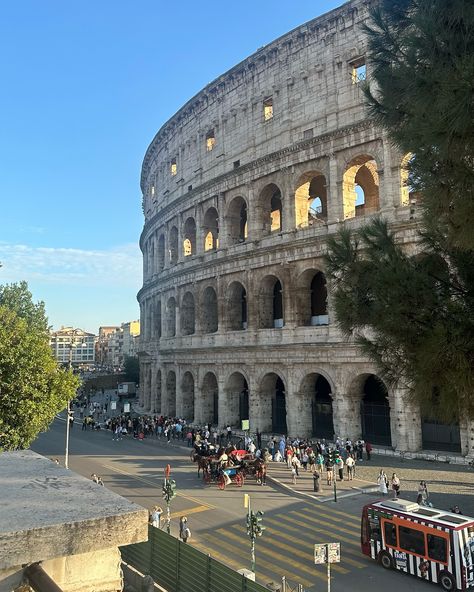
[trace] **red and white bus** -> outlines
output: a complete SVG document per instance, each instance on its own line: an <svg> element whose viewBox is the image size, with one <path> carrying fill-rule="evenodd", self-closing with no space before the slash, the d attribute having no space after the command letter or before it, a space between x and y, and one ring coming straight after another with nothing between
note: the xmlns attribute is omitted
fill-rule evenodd
<svg viewBox="0 0 474 592"><path fill-rule="evenodd" d="M388 499L365 505L362 512L361 529L361 547L363 553L380 562L385 569L396 569L438 584L446 591L460 590L464 591L474 587L474 518L437 509L420 506L416 503L401 499Z"/></svg>

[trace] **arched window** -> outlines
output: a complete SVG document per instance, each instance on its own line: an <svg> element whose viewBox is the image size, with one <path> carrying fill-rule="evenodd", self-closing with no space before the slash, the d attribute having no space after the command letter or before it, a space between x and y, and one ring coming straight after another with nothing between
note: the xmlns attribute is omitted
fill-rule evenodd
<svg viewBox="0 0 474 592"><path fill-rule="evenodd" d="M261 192L259 197L261 217L260 221L262 229L263 236L268 235L273 232L278 232L282 230L282 198L280 189L273 183L266 186Z"/></svg>
<svg viewBox="0 0 474 592"><path fill-rule="evenodd" d="M188 218L184 224L183 241L183 252L184 256L189 256L195 254L196 244L196 226L194 218Z"/></svg>
<svg viewBox="0 0 474 592"><path fill-rule="evenodd" d="M166 314L167 324L166 322L167 330L167 337L174 337L176 334L176 302L174 297L170 297L167 303Z"/></svg>
<svg viewBox="0 0 474 592"><path fill-rule="evenodd" d="M278 279L274 286L273 293L273 325L275 328L279 328L283 327L283 303L282 288L281 283Z"/></svg>
<svg viewBox="0 0 474 592"><path fill-rule="evenodd" d="M163 270L165 263L165 238L163 234L159 236L158 243L158 256L157 258L158 270L161 271Z"/></svg>
<svg viewBox="0 0 474 592"><path fill-rule="evenodd" d="M212 207L208 209L204 217L203 226L203 231L205 236L204 247L205 251L211 250L215 250L218 248L219 238L218 217L218 213L216 209Z"/></svg>
<svg viewBox="0 0 474 592"><path fill-rule="evenodd" d="M343 176L343 196L344 218L351 218L355 216L365 215L376 212L379 207L379 179L376 162L369 156L363 155L353 159L349 164Z"/></svg>
<svg viewBox="0 0 474 592"><path fill-rule="evenodd" d="M327 218L327 189L325 176L317 172L307 172L300 179L295 194L295 203L296 225L299 229L317 224L322 224Z"/></svg>
<svg viewBox="0 0 474 592"><path fill-rule="evenodd" d="M248 235L247 212L247 205L244 199L239 196L232 200L227 211L227 219L229 243L233 244L245 242Z"/></svg>
<svg viewBox="0 0 474 592"><path fill-rule="evenodd" d="M282 285L279 279L274 276L266 276L261 283L259 303L259 328L282 328L284 323Z"/></svg>
<svg viewBox="0 0 474 592"><path fill-rule="evenodd" d="M183 297L181 309L181 331L183 335L191 335L195 333L195 306L194 297L191 292L186 292Z"/></svg>
<svg viewBox="0 0 474 592"><path fill-rule="evenodd" d="M322 272L317 272L312 279L310 290L311 294L311 325L328 325L327 297L327 293L326 278Z"/></svg>
<svg viewBox="0 0 474 592"><path fill-rule="evenodd" d="M208 286L204 291L202 297L202 313L201 324L203 333L215 333L218 329L218 318L217 295L213 287Z"/></svg>
<svg viewBox="0 0 474 592"><path fill-rule="evenodd" d="M247 294L245 289L241 283L237 282L233 282L229 287L228 294L228 305L226 313L227 315L227 325L230 330L242 330L247 328Z"/></svg>
<svg viewBox="0 0 474 592"><path fill-rule="evenodd" d="M176 264L178 261L178 232L177 227L173 226L170 231L169 236L169 260L172 265Z"/></svg>

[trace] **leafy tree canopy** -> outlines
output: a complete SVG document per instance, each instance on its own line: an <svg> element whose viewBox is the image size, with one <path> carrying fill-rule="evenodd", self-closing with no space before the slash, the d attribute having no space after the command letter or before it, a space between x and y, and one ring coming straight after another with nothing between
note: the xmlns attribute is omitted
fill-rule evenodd
<svg viewBox="0 0 474 592"><path fill-rule="evenodd" d="M406 386L425 416L457 421L461 408L470 418L474 417L474 235L474 25L474 3L469 0L380 0L366 29L369 37L368 63L371 82L365 89L370 112L404 154L413 155L408 163L409 183L417 198L421 214L413 224L420 233L419 254L410 257L386 223L378 218L354 234L345 229L328 242L327 268L333 289L336 317L342 330L355 338L369 357L377 363L383 377L389 384Z"/></svg>
<svg viewBox="0 0 474 592"><path fill-rule="evenodd" d="M28 447L40 431L46 430L57 413L66 407L68 401L74 397L78 384L78 379L69 372L59 367L49 347L48 323L44 311L44 303L34 304L26 282L0 287L0 450L14 450Z"/></svg>

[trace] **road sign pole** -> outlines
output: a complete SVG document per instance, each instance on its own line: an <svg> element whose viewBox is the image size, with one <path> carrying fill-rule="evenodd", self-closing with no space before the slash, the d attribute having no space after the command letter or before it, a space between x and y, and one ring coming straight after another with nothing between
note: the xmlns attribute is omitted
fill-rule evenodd
<svg viewBox="0 0 474 592"><path fill-rule="evenodd" d="M330 566L331 564L328 560L327 565L327 592L330 592L331 588L330 575Z"/></svg>

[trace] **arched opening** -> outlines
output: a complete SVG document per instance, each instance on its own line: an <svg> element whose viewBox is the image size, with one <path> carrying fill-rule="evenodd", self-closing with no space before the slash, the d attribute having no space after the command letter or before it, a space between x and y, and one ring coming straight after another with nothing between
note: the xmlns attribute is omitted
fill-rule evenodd
<svg viewBox="0 0 474 592"><path fill-rule="evenodd" d="M218 211L213 207L208 209L204 217L203 226L203 233L205 237L204 244L204 251L212 250L216 250L219 245Z"/></svg>
<svg viewBox="0 0 474 592"><path fill-rule="evenodd" d="M287 414L286 409L285 390L283 382L278 376L275 383L274 396L272 399L272 432L287 434L287 427L286 416Z"/></svg>
<svg viewBox="0 0 474 592"><path fill-rule="evenodd" d="M377 164L372 157L366 155L362 155L353 159L349 164L343 176L343 200L344 218L350 218L376 212L379 208L379 178L377 170Z"/></svg>
<svg viewBox="0 0 474 592"><path fill-rule="evenodd" d="M414 160L415 156L413 153L407 153L402 160L400 166L400 202L403 206L410 205L415 206L417 201L421 200L421 194L414 189L410 182L409 167L410 163Z"/></svg>
<svg viewBox="0 0 474 592"><path fill-rule="evenodd" d="M229 242L233 244L245 242L248 236L247 213L247 205L244 199L239 196L232 200L227 211L227 221L229 236Z"/></svg>
<svg viewBox="0 0 474 592"><path fill-rule="evenodd" d="M165 238L163 234L159 236L158 243L158 254L157 258L158 270L161 271L163 270L165 263Z"/></svg>
<svg viewBox="0 0 474 592"><path fill-rule="evenodd" d="M174 296L168 299L166 310L166 327L167 331L166 336L169 337L174 337L176 334L176 302Z"/></svg>
<svg viewBox="0 0 474 592"><path fill-rule="evenodd" d="M228 292L228 306L227 313L228 329L234 331L239 330L243 330L247 328L247 294L243 285L239 282L232 282L229 287Z"/></svg>
<svg viewBox="0 0 474 592"><path fill-rule="evenodd" d="M195 303L193 294L190 292L186 292L183 297L181 308L181 329L182 335L191 335L195 333Z"/></svg>
<svg viewBox="0 0 474 592"><path fill-rule="evenodd" d="M247 380L240 372L234 372L228 379L225 392L226 392L225 406L226 408L227 419L230 425L241 427L242 420L250 419L249 410L249 392Z"/></svg>
<svg viewBox="0 0 474 592"><path fill-rule="evenodd" d="M262 432L272 432L278 434L286 434L287 432L285 387L282 378L277 374L272 372L265 375L260 384L258 402L258 406L250 409L251 414L255 415L255 420L252 420L252 429L258 429Z"/></svg>
<svg viewBox="0 0 474 592"><path fill-rule="evenodd" d="M204 377L202 387L202 417L204 422L213 425L218 425L218 386L217 379L214 373L208 372Z"/></svg>
<svg viewBox="0 0 474 592"><path fill-rule="evenodd" d="M189 256L194 255L196 250L196 224L194 218L190 217L186 221L184 225L183 234L183 256Z"/></svg>
<svg viewBox="0 0 474 592"><path fill-rule="evenodd" d="M203 333L215 333L218 329L218 316L217 295L213 287L208 286L204 291L202 297L202 313L201 324Z"/></svg>
<svg viewBox="0 0 474 592"><path fill-rule="evenodd" d="M157 413L161 412L162 400L162 375L161 370L158 370L156 376L156 392L154 393L154 397L152 402L152 406L151 408L154 413Z"/></svg>
<svg viewBox="0 0 474 592"><path fill-rule="evenodd" d="M311 325L315 326L328 324L327 297L327 289L325 276L322 272L318 272L314 276L311 282L310 290L311 306Z"/></svg>
<svg viewBox="0 0 474 592"><path fill-rule="evenodd" d="M182 414L184 419L189 422L192 422L194 418L194 396L195 398L194 389L194 379L192 374L188 371L183 374L181 383L182 405Z"/></svg>
<svg viewBox="0 0 474 592"><path fill-rule="evenodd" d="M162 310L161 299L158 299L156 303L155 325L157 338L160 339L162 335Z"/></svg>
<svg viewBox="0 0 474 592"><path fill-rule="evenodd" d="M282 283L276 276L266 276L263 280L261 284L259 314L259 328L281 328L284 324Z"/></svg>
<svg viewBox="0 0 474 592"><path fill-rule="evenodd" d="M169 236L169 258L170 264L175 265L178 261L178 232L177 227L173 226L170 231Z"/></svg>
<svg viewBox="0 0 474 592"><path fill-rule="evenodd" d="M295 194L295 203L296 225L299 229L317 224L324 223L327 219L327 188L325 176L318 172L312 171L304 174L300 179Z"/></svg>
<svg viewBox="0 0 474 592"><path fill-rule="evenodd" d="M313 384L314 390L312 400L312 431L313 435L322 438L327 439L332 441L334 436L333 410L332 403L331 388L329 383L323 375L318 375Z"/></svg>
<svg viewBox="0 0 474 592"><path fill-rule="evenodd" d="M169 371L167 376L166 385L166 403L165 412L168 416L175 417L176 415L176 375L174 371Z"/></svg>
<svg viewBox="0 0 474 592"><path fill-rule="evenodd" d="M362 436L364 440L374 444L389 446L392 444L391 437L390 409L387 390L383 382L376 375L369 375L364 382L363 387L361 406L361 418Z"/></svg>
<svg viewBox="0 0 474 592"><path fill-rule="evenodd" d="M281 282L279 280L274 284L273 293L273 325L275 328L279 328L283 327L283 299Z"/></svg>
<svg viewBox="0 0 474 592"><path fill-rule="evenodd" d="M435 450L461 453L461 441L459 420L454 423L448 424L437 418L440 414L436 412L440 405L439 398L439 393L434 388L432 397L430 411L423 413L422 420L422 449Z"/></svg>
<svg viewBox="0 0 474 592"><path fill-rule="evenodd" d="M273 183L266 186L262 191L259 199L261 215L262 235L265 236L275 232L280 232L282 229L282 195L280 189Z"/></svg>

